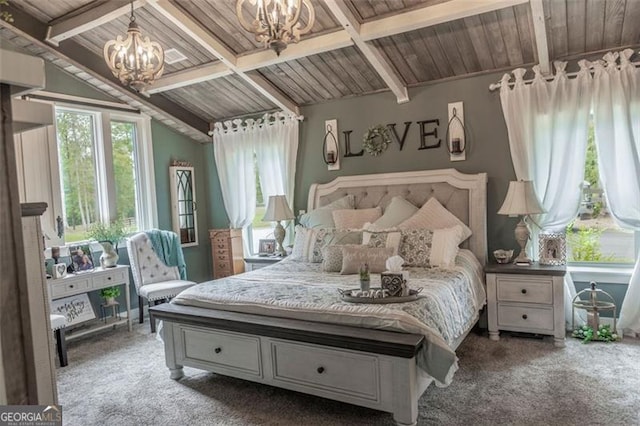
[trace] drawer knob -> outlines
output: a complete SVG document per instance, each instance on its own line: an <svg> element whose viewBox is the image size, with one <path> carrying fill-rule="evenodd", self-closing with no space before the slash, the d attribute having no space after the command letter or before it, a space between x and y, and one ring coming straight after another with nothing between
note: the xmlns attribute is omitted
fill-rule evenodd
<svg viewBox="0 0 640 426"><path fill-rule="evenodd" d="M325 370L325 368L321 366L317 368L317 372L320 374L322 374Z"/></svg>
<svg viewBox="0 0 640 426"><path fill-rule="evenodd" d="M69 288L74 288L74 286L75 285L71 284L70 283Z"/></svg>
<svg viewBox="0 0 640 426"><path fill-rule="evenodd" d="M220 347L218 347L214 349L214 351L217 355L218 354L222 351L222 348Z"/></svg>
<svg viewBox="0 0 640 426"><path fill-rule="evenodd" d="M113 277L109 277L106 279L110 281L112 278Z"/></svg>
<svg viewBox="0 0 640 426"><path fill-rule="evenodd" d="M521 292L522 294L526 294L527 292L527 290L526 289L522 289Z"/></svg>
<svg viewBox="0 0 640 426"><path fill-rule="evenodd" d="M523 314L522 317L525 321L528 317L526 314Z"/></svg>

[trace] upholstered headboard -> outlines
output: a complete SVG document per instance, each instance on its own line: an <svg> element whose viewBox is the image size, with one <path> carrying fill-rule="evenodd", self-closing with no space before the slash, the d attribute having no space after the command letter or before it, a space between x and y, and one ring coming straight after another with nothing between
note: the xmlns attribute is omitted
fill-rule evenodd
<svg viewBox="0 0 640 426"><path fill-rule="evenodd" d="M487 177L486 173L470 174L463 174L454 169L347 176L339 177L329 183L312 185L309 192L308 205L309 210L320 207L346 195L353 194L356 200L356 208L368 208L378 206L386 207L394 196L400 195L417 206L422 206L429 198L434 197L472 230L473 234L463 245L474 253L481 263L485 264L487 256L486 221L486 191Z"/></svg>

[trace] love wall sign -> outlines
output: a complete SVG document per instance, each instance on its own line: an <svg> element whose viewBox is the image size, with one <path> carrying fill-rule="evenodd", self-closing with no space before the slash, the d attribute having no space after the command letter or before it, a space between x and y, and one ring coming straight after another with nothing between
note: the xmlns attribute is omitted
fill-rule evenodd
<svg viewBox="0 0 640 426"><path fill-rule="evenodd" d="M390 141L394 140L399 146L401 152L403 149L413 122L409 121L404 122L404 127L401 137L396 127L396 123L392 123L384 125L378 125L368 129L363 138L363 148L357 152L352 152L351 141L352 130L347 130L342 132L344 140L345 152L343 157L358 157L364 155L365 150L372 155L376 156L382 153L387 147ZM423 150L437 148L441 146L441 141L438 137L438 133L439 119L432 119L430 120L417 121L418 128L419 144L417 150Z"/></svg>

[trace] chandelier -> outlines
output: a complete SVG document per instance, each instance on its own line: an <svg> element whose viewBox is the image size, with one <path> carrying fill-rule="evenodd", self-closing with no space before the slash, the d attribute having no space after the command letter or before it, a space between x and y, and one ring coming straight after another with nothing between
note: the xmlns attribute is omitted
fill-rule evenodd
<svg viewBox="0 0 640 426"><path fill-rule="evenodd" d="M162 75L164 68L164 50L157 42L153 42L147 37L143 37L135 20L133 2L131 2L131 11L130 22L125 40L120 34L113 40L108 41L104 47L104 57L114 76L118 78L123 85L130 87L139 92L143 92L146 88Z"/></svg>
<svg viewBox="0 0 640 426"><path fill-rule="evenodd" d="M300 35L310 32L315 20L315 12L309 0L247 0L255 9L255 18L250 25L244 18L242 9L246 0L237 0L236 11L241 26L246 30L255 34L256 41L264 42L265 46L275 51L278 56L286 48L288 43L297 43L300 39ZM308 23L303 29L299 20L303 4L308 9Z"/></svg>

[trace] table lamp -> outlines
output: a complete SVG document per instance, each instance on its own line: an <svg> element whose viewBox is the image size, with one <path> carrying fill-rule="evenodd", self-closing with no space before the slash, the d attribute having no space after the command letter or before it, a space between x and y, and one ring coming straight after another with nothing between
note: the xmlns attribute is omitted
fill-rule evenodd
<svg viewBox="0 0 640 426"><path fill-rule="evenodd" d="M532 181L519 180L521 181L511 181L503 204L497 214L512 216L521 216L521 219L515 229L515 238L519 245L521 250L518 256L513 262L517 264L531 264L532 260L527 257L526 248L530 236L530 232L525 221L526 217L532 214L537 214L544 213L545 211L538 200L535 193Z"/></svg>
<svg viewBox="0 0 640 426"><path fill-rule="evenodd" d="M280 221L285 220L290 220L296 218L289 206L285 195L276 195L274 196L270 196L268 202L265 214L262 220L265 221L277 221L277 224L274 230L274 236L278 244L277 254L280 256L286 256L286 252L283 246L283 242L286 234L286 232Z"/></svg>

